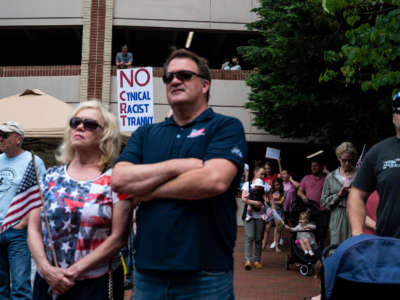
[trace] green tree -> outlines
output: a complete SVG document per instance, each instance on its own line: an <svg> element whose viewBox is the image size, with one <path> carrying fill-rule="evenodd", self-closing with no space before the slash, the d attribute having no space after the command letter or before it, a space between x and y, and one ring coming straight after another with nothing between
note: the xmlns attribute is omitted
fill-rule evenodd
<svg viewBox="0 0 400 300"><path fill-rule="evenodd" d="M395 92L399 89L400 79L400 1L389 0L383 1L378 1L366 0L362 1L338 0L325 0L324 8L330 13L334 13L337 18L342 23L342 27L346 29L345 37L347 39L339 51L326 51L326 61L335 63L340 68L331 68L326 71L320 79L322 81L328 81L334 79L343 79L345 84L351 83L359 85L363 91L372 91L377 92L382 89Z"/></svg>
<svg viewBox="0 0 400 300"><path fill-rule="evenodd" d="M259 18L248 26L249 29L258 31L259 35L246 46L239 47L238 51L242 54L244 59L257 66L254 73L246 80L252 90L246 107L254 112L254 124L271 133L284 137L311 138L319 142L325 142L335 145L344 140L350 140L357 143L375 142L383 136L391 134L390 113L383 110L377 112L375 105L377 94L369 92L363 93L356 85L350 82L345 87L342 80L319 81L320 74L325 72L329 63L340 64L334 61L327 62L324 55L327 50L339 52L346 39L341 24L335 16L322 11L321 1L271 0L260 0L260 6L253 10Z"/></svg>

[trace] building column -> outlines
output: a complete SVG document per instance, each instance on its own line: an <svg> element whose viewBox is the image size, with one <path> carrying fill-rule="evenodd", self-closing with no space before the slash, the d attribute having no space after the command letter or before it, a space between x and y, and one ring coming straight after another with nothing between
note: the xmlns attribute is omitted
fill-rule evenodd
<svg viewBox="0 0 400 300"><path fill-rule="evenodd" d="M83 23L81 73L80 86L80 101L85 101L92 98L96 98L102 101L108 106L110 102L111 68L112 27L113 0L83 0Z"/></svg>

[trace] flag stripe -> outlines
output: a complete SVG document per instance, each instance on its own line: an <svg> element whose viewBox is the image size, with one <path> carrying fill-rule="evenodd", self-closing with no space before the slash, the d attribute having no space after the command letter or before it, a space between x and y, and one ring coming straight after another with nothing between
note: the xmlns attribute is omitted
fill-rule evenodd
<svg viewBox="0 0 400 300"><path fill-rule="evenodd" d="M27 200L31 200L40 199L40 194L37 186L35 186L28 192L23 193L23 195L21 194L14 198L15 201L12 202L9 207L7 214L5 218L8 218L6 217L14 212L12 211L18 210L25 205Z"/></svg>
<svg viewBox="0 0 400 300"><path fill-rule="evenodd" d="M18 206L19 207L15 207L11 210L9 210L4 220L6 221L7 219L12 217L12 216L21 212L22 211L24 211L27 206L32 202L40 202L40 196L36 194L37 195L33 195L25 200L25 201L20 203Z"/></svg>
<svg viewBox="0 0 400 300"><path fill-rule="evenodd" d="M41 206L40 196L40 192L37 180L35 174L35 169L32 161L30 161L25 172L21 181L17 189L17 193L12 200L0 228L0 234L6 230L10 227L15 225L20 220L32 209Z"/></svg>
<svg viewBox="0 0 400 300"><path fill-rule="evenodd" d="M12 226L18 221L26 214L31 210L35 208L40 207L41 205L40 199L35 202L31 202L26 206L24 210L20 211L20 213L11 216L6 220L7 221L2 223L1 230L2 232L6 230L10 227Z"/></svg>

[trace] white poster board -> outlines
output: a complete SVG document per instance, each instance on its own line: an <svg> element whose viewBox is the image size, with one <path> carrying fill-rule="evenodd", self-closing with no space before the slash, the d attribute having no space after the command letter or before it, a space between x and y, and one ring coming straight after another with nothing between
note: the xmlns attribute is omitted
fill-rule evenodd
<svg viewBox="0 0 400 300"><path fill-rule="evenodd" d="M153 75L151 67L147 67L143 68L121 69L117 69L118 115L120 130L123 131L134 131L141 126L153 123L154 119L153 100Z"/></svg>
<svg viewBox="0 0 400 300"><path fill-rule="evenodd" d="M280 150L275 148L267 147L266 149L266 153L265 157L268 158L278 160L280 157Z"/></svg>

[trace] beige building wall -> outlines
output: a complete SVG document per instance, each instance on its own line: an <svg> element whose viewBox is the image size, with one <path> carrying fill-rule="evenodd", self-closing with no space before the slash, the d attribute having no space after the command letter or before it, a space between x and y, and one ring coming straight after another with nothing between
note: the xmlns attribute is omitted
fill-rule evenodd
<svg viewBox="0 0 400 300"><path fill-rule="evenodd" d="M82 25L82 5L83 0L33 0L0 0L0 26L45 26L61 25L65 26L76 25Z"/></svg>
<svg viewBox="0 0 400 300"><path fill-rule="evenodd" d="M114 0L113 25L143 27L191 28L196 29L229 30L247 30L245 24L254 20L255 15L249 11L257 5L257 0L145 0ZM82 25L84 0L0 0L0 26L59 26Z"/></svg>
<svg viewBox="0 0 400 300"><path fill-rule="evenodd" d="M123 26L148 27L181 28L223 30L247 30L245 25L254 20L255 15L249 11L257 5L257 0L167 0L148 0L144 1L140 0L115 0L114 5L114 25Z"/></svg>
<svg viewBox="0 0 400 300"><path fill-rule="evenodd" d="M79 88L80 76L39 76L37 77L33 76L31 77L4 77L0 78L0 99L6 97L22 93L25 89L39 89L52 96L71 104L79 102Z"/></svg>

